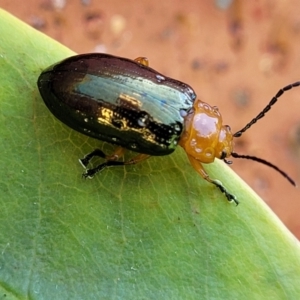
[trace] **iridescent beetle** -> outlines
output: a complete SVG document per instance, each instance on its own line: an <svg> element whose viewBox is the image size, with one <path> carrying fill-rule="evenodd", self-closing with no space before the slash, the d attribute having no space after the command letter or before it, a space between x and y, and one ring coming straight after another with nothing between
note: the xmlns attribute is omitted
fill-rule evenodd
<svg viewBox="0 0 300 300"><path fill-rule="evenodd" d="M222 124L222 117L217 108L196 99L196 95L193 89L187 84L167 77L148 67L148 60L142 57L132 60L105 54L94 53L74 56L52 65L42 72L38 79L38 87L41 95L46 105L55 117L73 129L91 137L121 146L111 155L106 155L101 149L96 149L79 161L86 169L94 156L104 158L105 162L93 168L87 169L83 176L91 178L98 172L108 167L135 164L153 156L167 155L173 152L178 144L183 147L193 168L207 181L217 186L230 202L238 203L236 197L226 190L220 181L210 178L202 165L211 163L217 158L222 160L229 164L228 157L251 159L269 166L283 175L291 184L295 185L294 181L284 172L270 162L253 156L245 155L240 155L233 151L233 138L239 137L267 113L284 92L300 85L299 81L280 89L267 106L252 120L242 129L232 134L229 126ZM127 148L140 154L127 161L117 161Z"/></svg>

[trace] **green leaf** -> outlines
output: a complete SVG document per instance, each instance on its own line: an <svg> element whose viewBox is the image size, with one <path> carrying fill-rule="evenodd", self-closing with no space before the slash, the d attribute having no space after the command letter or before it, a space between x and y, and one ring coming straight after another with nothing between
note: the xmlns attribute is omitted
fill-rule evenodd
<svg viewBox="0 0 300 300"><path fill-rule="evenodd" d="M196 299L297 299L300 294L300 250L298 241L293 237L261 199L225 165L219 161L206 167L211 177L221 180L228 190L238 197L240 206L229 204L217 188L201 179L188 163L185 153L180 149L170 156L152 158L138 165L109 169L90 180L83 180L80 175L83 171L77 160L96 147L101 147L108 153L113 151L113 146L92 139L75 132L54 118L43 103L37 88L36 81L41 71L51 64L74 53L6 13L0 10L0 132L1 139L0 198L1 203L0 218L0 299Z"/></svg>

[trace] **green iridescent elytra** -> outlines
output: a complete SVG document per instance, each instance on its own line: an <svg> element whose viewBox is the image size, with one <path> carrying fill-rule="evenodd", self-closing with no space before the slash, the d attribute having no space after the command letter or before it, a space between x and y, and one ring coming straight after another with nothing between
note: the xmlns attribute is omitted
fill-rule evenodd
<svg viewBox="0 0 300 300"><path fill-rule="evenodd" d="M187 84L167 77L148 67L135 61L106 54L95 53L73 56L51 66L42 72L38 80L38 86L44 102L55 117L73 129L94 138L112 143L137 152L152 155L167 155L174 151L183 131L184 117L192 107L196 97L194 90Z"/></svg>

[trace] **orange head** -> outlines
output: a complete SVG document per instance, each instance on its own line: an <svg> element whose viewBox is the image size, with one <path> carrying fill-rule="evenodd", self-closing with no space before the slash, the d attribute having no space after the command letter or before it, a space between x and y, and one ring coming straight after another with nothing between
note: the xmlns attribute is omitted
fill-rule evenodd
<svg viewBox="0 0 300 300"><path fill-rule="evenodd" d="M217 107L208 105L208 104L200 100L196 100L192 109L188 113L185 119L185 126L184 131L179 143L184 149L188 155L199 161L201 163L209 163L213 162L215 158L224 159L230 156L233 150L233 136L231 132L230 127L226 125L222 125L222 117Z"/></svg>

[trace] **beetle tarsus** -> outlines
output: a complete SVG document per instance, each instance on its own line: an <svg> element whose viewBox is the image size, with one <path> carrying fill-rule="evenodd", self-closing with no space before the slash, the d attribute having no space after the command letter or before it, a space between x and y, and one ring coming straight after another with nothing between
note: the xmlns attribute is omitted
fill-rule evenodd
<svg viewBox="0 0 300 300"><path fill-rule="evenodd" d="M84 169L86 169L88 164L88 160L87 162L85 158L80 159L78 160L80 164L81 164Z"/></svg>
<svg viewBox="0 0 300 300"><path fill-rule="evenodd" d="M226 197L229 202L233 202L237 205L236 206L240 203L239 202L234 195L230 194L222 184L220 181L216 180L215 180L210 181L220 189L220 190Z"/></svg>

